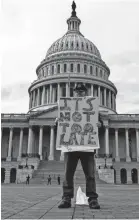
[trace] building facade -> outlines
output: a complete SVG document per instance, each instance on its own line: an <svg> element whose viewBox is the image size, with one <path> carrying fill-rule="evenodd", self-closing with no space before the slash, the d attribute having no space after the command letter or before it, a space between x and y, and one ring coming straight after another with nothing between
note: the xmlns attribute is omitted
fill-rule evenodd
<svg viewBox="0 0 139 220"><path fill-rule="evenodd" d="M33 173L33 169L37 169L41 160L64 161L64 156L61 152L56 150L56 146L57 126L55 122L58 114L57 107L57 102L60 97L73 97L73 90L78 82L83 82L86 86L88 91L88 95L99 97L99 118L100 122L99 131L99 138L100 148L96 154L97 168L103 171L104 165L108 170L110 165L114 171L114 182L119 184L122 183L139 183L139 114L117 114L116 109L116 100L117 90L115 86L109 79L110 73L110 69L102 59L99 51L93 43L84 37L80 31L81 20L77 17L75 9L73 7L71 16L67 21L68 29L64 36L54 42L48 50L45 59L39 65L36 70L37 80L33 81L28 90L29 94L29 110L27 114L1 114L1 151L2 161L1 165L2 169L2 182L6 183L18 181L16 179L24 180L26 166L30 166L27 172Z"/></svg>

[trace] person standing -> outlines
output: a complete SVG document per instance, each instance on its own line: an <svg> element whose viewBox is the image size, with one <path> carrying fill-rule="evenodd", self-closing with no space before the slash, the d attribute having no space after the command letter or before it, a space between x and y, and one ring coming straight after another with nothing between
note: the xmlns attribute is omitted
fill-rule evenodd
<svg viewBox="0 0 139 220"><path fill-rule="evenodd" d="M60 184L60 176L59 174L57 178L58 184L59 186Z"/></svg>
<svg viewBox="0 0 139 220"><path fill-rule="evenodd" d="M26 178L26 186L28 184L29 185L30 178L29 174Z"/></svg>
<svg viewBox="0 0 139 220"><path fill-rule="evenodd" d="M50 184L51 186L51 176L49 175L47 179L48 180L47 185L49 185Z"/></svg>
<svg viewBox="0 0 139 220"><path fill-rule="evenodd" d="M63 184L63 193L62 200L58 207L59 208L70 208L71 206L71 200L74 196L74 186L73 179L74 175L78 162L79 158L86 178L86 196L89 197L88 200L89 205L90 209L100 209L100 206L98 202L98 195L96 192L95 170L95 163L94 154L95 154L94 150L89 151L91 152L83 152L79 151L71 152L66 152L65 155L65 178ZM85 87L83 83L77 83L77 85L74 90L76 98L77 97L83 97L87 95L87 88Z"/></svg>

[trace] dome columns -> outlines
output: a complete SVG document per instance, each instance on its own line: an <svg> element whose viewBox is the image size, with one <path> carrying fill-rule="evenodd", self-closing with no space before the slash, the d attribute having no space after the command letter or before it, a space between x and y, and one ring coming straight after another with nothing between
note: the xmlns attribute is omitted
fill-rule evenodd
<svg viewBox="0 0 139 220"><path fill-rule="evenodd" d="M64 96L68 97L70 96L70 92L68 78L66 82L58 83L56 82L40 86L41 87L36 88L32 91L30 93L30 109L37 107L37 108L42 105L54 104L55 103L56 104L59 99L60 96ZM105 107L112 110L116 111L116 95L113 91L108 88L107 88L104 86L95 84L91 82L87 82L88 94L89 95L98 96L100 106ZM72 87L70 88L74 87L75 86L75 82L72 81Z"/></svg>

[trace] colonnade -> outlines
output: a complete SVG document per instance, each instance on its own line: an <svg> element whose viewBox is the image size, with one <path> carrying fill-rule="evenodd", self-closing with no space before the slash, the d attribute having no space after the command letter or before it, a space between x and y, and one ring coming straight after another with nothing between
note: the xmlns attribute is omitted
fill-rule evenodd
<svg viewBox="0 0 139 220"><path fill-rule="evenodd" d="M55 138L54 126L50 126L50 149L49 160L54 160L54 154L55 144L54 146L55 140L54 142ZM32 154L33 150L33 146L32 142L34 137L33 136L33 130L31 125L28 129L28 139L27 154ZM9 137L8 150L8 155L6 159L7 161L11 161L12 160L11 156L13 140L13 136L14 128L12 127L10 127ZM22 156L23 140L24 132L24 128L20 128L19 144L19 148L17 160L20 161ZM42 159L42 155L43 137L43 126L40 126L39 131L39 146L38 153L40 156L41 161ZM2 140L3 133L3 129L2 127L1 134L1 142Z"/></svg>
<svg viewBox="0 0 139 220"><path fill-rule="evenodd" d="M55 139L56 139L54 130L55 128L54 126L50 126L50 143L49 160L54 160L55 141ZM11 126L9 134L8 153L7 161L11 161L12 144L14 128L12 127ZM132 161L131 160L129 152L129 129L127 128L125 128L125 134L126 152L126 161L128 162ZM28 141L27 154L32 154L33 150L32 147L33 147L32 143L33 137L33 132L32 127L29 127L28 136ZM20 161L22 156L23 139L24 133L24 128L20 128L19 147L19 151L17 160ZM39 144L38 153L40 156L41 161L42 159L42 155L43 137L43 126L40 126L39 129ZM116 161L120 161L119 148L118 142L119 144L118 137L118 128L115 128L115 149L116 155L115 159ZM107 126L105 126L105 154L108 155L109 155L109 127ZM139 161L139 129L136 129L136 145L137 161ZM61 153L60 160L64 160L64 156L62 152ZM3 134L1 132L1 139L2 141L2 136ZM2 131L3 133L3 130Z"/></svg>
<svg viewBox="0 0 139 220"><path fill-rule="evenodd" d="M131 160L129 150L129 128L125 128L125 136L126 152L126 162L130 162ZM119 145L118 136L119 138L118 132L118 128L115 128L115 150L116 154L115 161L118 161L116 162L120 161L119 149ZM107 126L105 126L105 154L109 155L109 127ZM136 133L136 149L137 157L137 161L139 161L139 129L135 129Z"/></svg>
<svg viewBox="0 0 139 220"><path fill-rule="evenodd" d="M63 83L63 85L59 83L55 84L45 85L37 88L30 92L30 102L29 107L30 109L34 107L46 104L49 104L56 103L58 99L59 101L60 96L67 97L69 97L70 96L69 91L69 85L68 83ZM86 86L88 89L88 95L97 96L98 96L100 101L100 105L107 107L111 109L116 110L116 97L113 91L106 88L102 86L100 86L93 84L87 84ZM74 86L70 87L72 90L75 86L76 82L71 84L74 85Z"/></svg>

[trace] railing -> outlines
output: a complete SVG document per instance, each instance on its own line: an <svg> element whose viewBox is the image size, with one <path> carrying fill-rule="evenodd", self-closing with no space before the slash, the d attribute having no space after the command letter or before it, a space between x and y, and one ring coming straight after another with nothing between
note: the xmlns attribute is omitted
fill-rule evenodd
<svg viewBox="0 0 139 220"><path fill-rule="evenodd" d="M1 162L6 161L6 158L1 158Z"/></svg>
<svg viewBox="0 0 139 220"><path fill-rule="evenodd" d="M30 115L29 114L25 114L21 113L22 114L16 114L12 113L10 114L6 114L2 113L1 116L2 119L9 118L17 118L15 119L20 118L28 118L26 117Z"/></svg>
<svg viewBox="0 0 139 220"><path fill-rule="evenodd" d="M95 158L102 158L106 159L107 158L112 158L112 154L95 154Z"/></svg>
<svg viewBox="0 0 139 220"><path fill-rule="evenodd" d="M109 114L109 117L113 119L118 120L124 119L127 120L127 119L136 120L138 118L139 120L139 114L119 114L117 115Z"/></svg>
<svg viewBox="0 0 139 220"><path fill-rule="evenodd" d="M40 155L36 153L30 153L28 154L27 152L26 154L22 154L22 157L25 158L39 158L40 160Z"/></svg>
<svg viewBox="0 0 139 220"><path fill-rule="evenodd" d="M28 169L29 168L34 169L34 166L33 165L29 165L25 164L27 165L18 165L18 169L24 169L24 168Z"/></svg>

